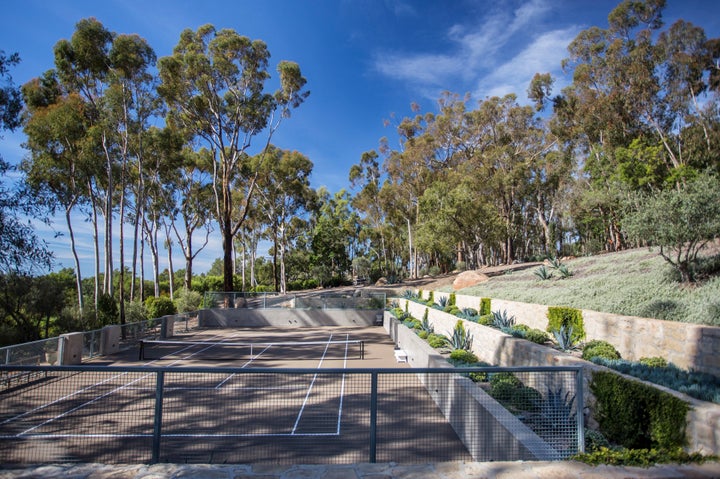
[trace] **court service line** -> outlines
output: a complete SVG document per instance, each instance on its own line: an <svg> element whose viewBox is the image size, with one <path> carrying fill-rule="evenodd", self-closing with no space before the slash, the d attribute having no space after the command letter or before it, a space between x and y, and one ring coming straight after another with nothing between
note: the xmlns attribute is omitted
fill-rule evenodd
<svg viewBox="0 0 720 479"><path fill-rule="evenodd" d="M272 346L272 344L268 344L261 352L254 356L251 355L251 357L246 363L241 366L241 368L245 368L252 363L253 359L254 360L261 355L266 351ZM228 381L236 375L236 373L232 373L226 378L215 386L215 389L219 389Z"/></svg>
<svg viewBox="0 0 720 479"><path fill-rule="evenodd" d="M301 407L299 411L294 425L292 429L291 434L295 434L303 413L308 400L314 386L314 384L318 376L318 373L315 373L309 387ZM318 364L317 368L318 370L321 366L327 353L331 341L333 336L331 333L322 356Z"/></svg>
<svg viewBox="0 0 720 479"><path fill-rule="evenodd" d="M2 425L15 420L21 418L75 396L83 392L90 390L115 379L129 374L129 372L124 372L76 391L72 393L40 406L26 412L7 419L0 423ZM65 412L27 430L17 434L16 437L20 436L36 428L47 424L96 401L148 377L153 375L151 372L135 380L118 387L107 393L97 397L70 410ZM204 351L210 347L199 351L170 363L170 366L182 360L190 358L194 355ZM148 365L159 360L152 360ZM193 346L188 346L182 350L188 349ZM228 340L233 337L224 339Z"/></svg>

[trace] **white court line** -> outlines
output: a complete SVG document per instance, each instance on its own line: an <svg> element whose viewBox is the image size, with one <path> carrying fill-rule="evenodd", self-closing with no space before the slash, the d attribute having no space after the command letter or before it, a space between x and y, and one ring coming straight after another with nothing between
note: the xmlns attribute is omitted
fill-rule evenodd
<svg viewBox="0 0 720 479"><path fill-rule="evenodd" d="M120 377L128 375L130 372L124 372L76 391L72 393L40 406L26 412L7 419L0 422L0 426L31 414L70 398ZM53 421L64 416L70 412L74 411L94 402L98 399L106 396L123 388L125 386L120 386L112 391L63 413L21 433L14 436L17 437L29 431ZM188 358L205 350L204 349L183 358L181 358L171 363L170 366L180 361ZM126 387L152 375L148 374L138 379L125 384ZM146 366L162 359L150 361ZM181 352L192 347L192 345L181 350ZM224 341L231 339L231 337L223 340Z"/></svg>
<svg viewBox="0 0 720 479"><path fill-rule="evenodd" d="M345 383L345 375L343 372L342 376L340 396L340 402L338 412L338 419L337 423L336 434L339 435L341 427L341 420L343 408L344 393ZM346 343L345 357L344 359L343 368L345 369L347 368L348 348L350 344ZM346 340L349 340L349 334L346 335Z"/></svg>
<svg viewBox="0 0 720 479"><path fill-rule="evenodd" d="M48 403L44 404L26 412L7 419L1 422L0 425L3 425L7 423L23 417L51 406L67 399L74 397L74 396L92 389L118 378L129 374L129 372L122 372L124 373L119 373L104 380L90 385L59 398ZM154 360L147 364L149 365L158 360Z"/></svg>
<svg viewBox="0 0 720 479"><path fill-rule="evenodd" d="M313 377L297 417L294 425L291 432L293 435L297 429L307 402L308 400L318 375L317 372ZM322 356L318 364L317 369L321 367L333 336L331 333Z"/></svg>
<svg viewBox="0 0 720 479"><path fill-rule="evenodd" d="M241 368L244 368L251 364L253 360L254 360L266 351L273 345L269 344L268 346L264 348L261 352L254 356L251 355L251 357L246 363L241 366ZM215 389L219 389L228 381L237 374L233 373L230 375L222 381L215 386Z"/></svg>

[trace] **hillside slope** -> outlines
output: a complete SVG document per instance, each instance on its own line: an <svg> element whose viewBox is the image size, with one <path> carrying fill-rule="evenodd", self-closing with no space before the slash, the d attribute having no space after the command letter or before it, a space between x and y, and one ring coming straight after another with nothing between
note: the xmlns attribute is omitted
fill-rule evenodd
<svg viewBox="0 0 720 479"><path fill-rule="evenodd" d="M720 326L720 276L716 276L696 285L682 285L672 280L671 268L658 254L656 249L640 248L614 253L562 260L573 275L561 280L556 272L550 280L541 280L534 274L538 266L518 271L509 271L504 274L492 277L485 283L456 292L460 294L550 305L560 305L625 315L698 323ZM412 286L429 290L452 291L452 276L432 280L419 281ZM717 244L705 254L717 254Z"/></svg>

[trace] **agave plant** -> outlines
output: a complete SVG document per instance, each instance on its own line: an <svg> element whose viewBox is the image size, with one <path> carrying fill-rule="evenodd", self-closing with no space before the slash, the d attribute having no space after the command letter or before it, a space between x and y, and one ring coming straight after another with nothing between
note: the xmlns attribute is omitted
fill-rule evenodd
<svg viewBox="0 0 720 479"><path fill-rule="evenodd" d="M454 350L458 349L465 350L471 350L473 339L472 335L467 332L464 327L462 320L459 320L456 324L454 329L450 338L446 338L445 342L450 348Z"/></svg>
<svg viewBox="0 0 720 479"><path fill-rule="evenodd" d="M553 273L549 271L548 270L545 266L541 266L533 272L540 280L548 280L552 278L553 277Z"/></svg>
<svg viewBox="0 0 720 479"><path fill-rule="evenodd" d="M561 260L557 257L553 258L550 258L549 261L550 267L554 269L559 269L562 264Z"/></svg>
<svg viewBox="0 0 720 479"><path fill-rule="evenodd" d="M538 416L540 420L540 429L544 432L548 432L553 430L572 431L576 428L576 417L577 413L574 409L575 395L568 391L564 393L562 387L554 391L548 388L547 395L536 404L539 413Z"/></svg>
<svg viewBox="0 0 720 479"><path fill-rule="evenodd" d="M562 279L568 278L574 275L573 274L570 270L569 270L567 266L563 264L561 264L557 269Z"/></svg>
<svg viewBox="0 0 720 479"><path fill-rule="evenodd" d="M503 310L503 312L497 311L492 312L493 318L493 326L498 329L509 328L515 325L515 315L508 315L507 310Z"/></svg>
<svg viewBox="0 0 720 479"><path fill-rule="evenodd" d="M577 338L573 337L573 327L571 326L562 325L559 330L553 331L553 334L559 348L563 351L569 351L575 349L577 342Z"/></svg>
<svg viewBox="0 0 720 479"><path fill-rule="evenodd" d="M448 302L448 298L447 296L443 296L438 298L438 304L441 308L445 308L447 306Z"/></svg>
<svg viewBox="0 0 720 479"><path fill-rule="evenodd" d="M429 321L427 315L424 315L424 316L421 323L421 331L424 331L430 334L434 333L434 327Z"/></svg>

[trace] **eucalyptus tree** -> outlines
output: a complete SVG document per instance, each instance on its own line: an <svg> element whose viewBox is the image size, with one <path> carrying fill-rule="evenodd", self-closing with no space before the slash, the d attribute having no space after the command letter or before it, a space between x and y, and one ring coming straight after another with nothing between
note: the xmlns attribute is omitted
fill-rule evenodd
<svg viewBox="0 0 720 479"><path fill-rule="evenodd" d="M413 241L413 231L420 218L420 197L433 179L433 174L439 165L436 161L436 156L434 139L427 131L427 123L433 119L431 114L402 119L397 128L400 145L399 150L391 149L385 139L381 140L380 152L385 156L383 167L387 176L379 194L385 204L387 212L392 214L388 217L397 227L406 229L408 272L411 277L417 277L419 273L419 253Z"/></svg>
<svg viewBox="0 0 720 479"><path fill-rule="evenodd" d="M51 265L52 257L45 245L36 235L33 228L17 216L21 213L30 216L38 216L40 212L38 203L20 191L14 191L3 182L0 182L0 275L12 274L25 274L37 268L46 268ZM21 126L22 92L13 84L9 69L21 62L18 54L7 55L0 49L0 131L8 130L12 131ZM0 176L5 177L11 169L10 164L0 156Z"/></svg>
<svg viewBox="0 0 720 479"><path fill-rule="evenodd" d="M258 207L264 217L264 221L269 225L270 239L273 244L273 262L275 290L285 294L287 290L287 275L285 259L291 241L288 232L292 218L303 215L307 211L306 207L313 201L314 192L310 186L309 178L312 172L313 164L308 158L299 152L282 150L271 146L265 154L253 159L262 163L258 168L260 175L258 185Z"/></svg>
<svg viewBox="0 0 720 479"><path fill-rule="evenodd" d="M95 273L96 281L100 278L100 256L98 224L98 211L104 218L105 279L102 292L109 295L112 291L112 216L115 168L113 139L116 131L110 123L104 120L104 111L103 99L108 87L107 80L110 68L108 55L113 42L113 34L94 18L80 20L70 40L63 39L57 42L54 48L55 67L61 86L65 92L78 94L84 102L84 109L89 124L87 134L89 160L85 164L88 170L85 174L87 193L91 206L91 220L93 225L95 256ZM99 295L99 285L97 281L95 294L96 306Z"/></svg>
<svg viewBox="0 0 720 479"><path fill-rule="evenodd" d="M210 166L212 162L208 151L204 149L195 152L186 147L183 151L183 162L170 178L167 185L172 196L175 207L168 218L184 256L185 262L185 268L183 286L186 290L190 290L192 286L193 262L199 253L207 246L211 231L212 189L210 181ZM195 232L201 229L204 231L202 244L199 248L194 246L193 239ZM182 229L178 229L178 221L181 221Z"/></svg>
<svg viewBox="0 0 720 479"><path fill-rule="evenodd" d="M317 190L318 206L311 221L312 233L310 245L311 249L311 261L316 277L320 279L322 286L333 284L340 280L350 271L352 259L352 245L355 241L356 228L358 220L357 214L350 209L350 196L344 189L332 195L324 187Z"/></svg>
<svg viewBox="0 0 720 479"><path fill-rule="evenodd" d="M31 80L22 87L26 107L24 129L27 139L25 146L30 152L30 156L22 161L21 168L25 174L25 179L36 197L45 196L51 211L62 208L70 241L70 247L74 262L75 284L78 309L82 315L84 304L81 271L73 224L73 211L88 202L85 187L88 180L84 177L87 167L82 163L88 159L85 150L88 146L86 138L89 125L84 110L84 103L78 94L62 94L60 87L54 74L48 72L45 76Z"/></svg>
<svg viewBox="0 0 720 479"><path fill-rule="evenodd" d="M580 160L587 183L579 200L589 206L584 210L592 216L577 221L601 225L602 242L612 249L625 247L620 224L621 209L626 197L625 189L641 189L647 191L681 183L694 172L717 165L718 125L716 86L712 79L717 79L718 39L707 39L702 29L680 19L663 31L662 14L666 0L622 1L608 16L608 28L592 27L580 33L568 47L569 56L562 65L573 72L573 81L554 101L556 118L561 118L568 133L575 135L582 150Z"/></svg>
<svg viewBox="0 0 720 479"><path fill-rule="evenodd" d="M125 250L124 227L126 220L127 193L134 164L142 162L145 151L143 139L151 117L157 114L159 104L154 88L154 78L148 71L155 64L156 58L155 53L145 40L136 35L116 35L113 40L108 56L111 67L108 78L109 85L104 103L110 125L114 125L117 131L116 148L117 159L109 159L108 163L119 160L119 183L117 187L119 210L119 311L121 323L125 322L124 306L125 302ZM133 242L133 257L138 243Z"/></svg>
<svg viewBox="0 0 720 479"><path fill-rule="evenodd" d="M233 240L245 221L258 178L259 170L250 168L248 151L253 140L264 131L268 133L263 152L268 148L273 134L291 111L302 103L310 92L303 91L306 81L296 63L281 60L278 66L280 88L273 94L265 92L265 84L270 76L267 70L270 53L262 40L252 40L229 29L217 30L211 25L204 25L194 32L188 29L183 31L172 55L159 60L160 85L158 91L168 105L170 118L190 130L207 145L213 156L213 186L216 214L223 241L223 264L224 290L233 290ZM239 204L235 201L233 193L242 192Z"/></svg>
<svg viewBox="0 0 720 479"><path fill-rule="evenodd" d="M376 151L363 152L359 163L352 165L349 174L349 180L352 188L359 188L358 192L352 197L352 207L360 213L361 230L359 240L368 242L367 248L376 251L377 260L382 261L380 269L383 275L388 275L389 263L386 241L386 216L379 195L381 187L382 173L381 166L378 161L379 156Z"/></svg>

